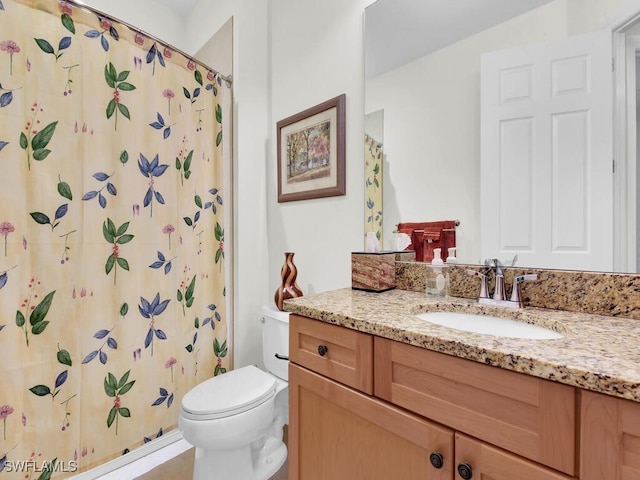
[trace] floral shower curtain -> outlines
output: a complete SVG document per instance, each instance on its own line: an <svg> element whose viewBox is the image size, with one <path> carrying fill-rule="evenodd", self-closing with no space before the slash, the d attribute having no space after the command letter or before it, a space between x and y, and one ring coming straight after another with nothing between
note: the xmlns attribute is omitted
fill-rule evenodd
<svg viewBox="0 0 640 480"><path fill-rule="evenodd" d="M223 189L227 155L222 145L230 115L230 87L221 76L145 34L72 3L54 0L0 0L0 356L0 474L22 478L60 477L94 467L176 427L182 396L197 383L228 368L227 322L224 256L224 218L230 194Z"/></svg>
<svg viewBox="0 0 640 480"><path fill-rule="evenodd" d="M369 232L375 232L376 236L382 247L383 241L383 203L382 182L383 144L365 133L365 208L364 212L365 222L365 234ZM365 249L366 247L366 237L365 239Z"/></svg>

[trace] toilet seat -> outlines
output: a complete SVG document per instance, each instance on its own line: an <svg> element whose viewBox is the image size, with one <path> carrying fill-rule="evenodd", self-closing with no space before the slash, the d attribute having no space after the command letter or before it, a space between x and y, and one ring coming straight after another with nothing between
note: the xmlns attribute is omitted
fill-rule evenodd
<svg viewBox="0 0 640 480"><path fill-rule="evenodd" d="M265 402L274 396L277 388L277 381L273 376L253 366L246 366L212 378L196 386L185 395L182 400L181 410L184 417L193 420L209 420L227 417L245 412L252 409Z"/></svg>

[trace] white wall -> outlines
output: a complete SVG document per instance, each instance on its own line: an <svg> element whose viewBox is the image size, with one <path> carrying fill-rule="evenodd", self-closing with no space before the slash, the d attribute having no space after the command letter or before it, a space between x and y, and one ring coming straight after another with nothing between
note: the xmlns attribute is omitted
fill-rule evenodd
<svg viewBox="0 0 640 480"><path fill-rule="evenodd" d="M363 29L364 7L372 1L358 0L272 0L270 16L271 52L271 105L267 178L267 215L269 255L269 289L274 292L279 282L279 272L284 259L283 252L293 250L298 270L298 283L305 294L350 286L350 251L363 249L364 216L363 115ZM342 93L346 93L346 196L281 203L277 203L276 140L276 122Z"/></svg>

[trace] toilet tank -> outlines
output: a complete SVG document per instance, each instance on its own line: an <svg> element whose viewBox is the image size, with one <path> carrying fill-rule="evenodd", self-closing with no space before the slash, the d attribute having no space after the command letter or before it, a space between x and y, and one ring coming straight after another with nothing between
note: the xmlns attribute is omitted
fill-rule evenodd
<svg viewBox="0 0 640 480"><path fill-rule="evenodd" d="M289 312L284 312L277 309L275 305L267 305L263 307L262 317L264 322L263 327L263 362L266 369L274 375L284 380L288 380L288 357L289 347L288 343L289 335ZM286 359L280 359L275 356L286 357Z"/></svg>

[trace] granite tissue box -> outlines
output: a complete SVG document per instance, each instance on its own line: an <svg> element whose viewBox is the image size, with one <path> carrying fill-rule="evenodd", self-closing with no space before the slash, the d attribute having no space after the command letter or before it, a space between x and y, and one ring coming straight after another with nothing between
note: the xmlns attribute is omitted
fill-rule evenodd
<svg viewBox="0 0 640 480"><path fill-rule="evenodd" d="M362 252L352 252L351 257L351 265L352 287L354 289L376 292L380 292L396 288L395 267L396 256L395 252L378 252L374 253Z"/></svg>

